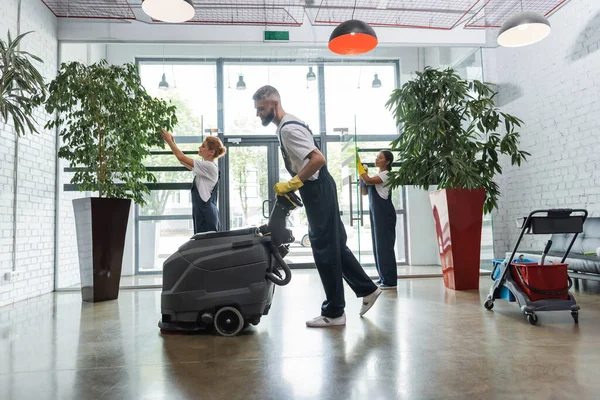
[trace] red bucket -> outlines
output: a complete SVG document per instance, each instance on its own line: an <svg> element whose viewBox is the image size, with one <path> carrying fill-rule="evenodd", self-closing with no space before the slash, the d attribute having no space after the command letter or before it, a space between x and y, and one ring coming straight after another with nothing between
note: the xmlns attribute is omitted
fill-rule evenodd
<svg viewBox="0 0 600 400"><path fill-rule="evenodd" d="M567 300L569 297L568 291L572 284L567 271L568 264L558 263L547 264L541 265L537 263L516 263L511 265L511 272L514 280L517 282L532 301L536 301L546 299L563 299Z"/></svg>

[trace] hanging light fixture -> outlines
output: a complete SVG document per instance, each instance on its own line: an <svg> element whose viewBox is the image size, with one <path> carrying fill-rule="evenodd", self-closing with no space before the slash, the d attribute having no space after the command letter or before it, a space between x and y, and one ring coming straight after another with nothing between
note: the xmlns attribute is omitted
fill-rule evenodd
<svg viewBox="0 0 600 400"><path fill-rule="evenodd" d="M316 78L316 76L314 72L313 71L313 67L311 66L309 66L309 71L306 76L307 81L314 81Z"/></svg>
<svg viewBox="0 0 600 400"><path fill-rule="evenodd" d="M547 37L551 31L551 27L549 21L541 14L534 12L525 12L523 9L523 2L521 1L521 13L513 16L504 22L499 31L497 40L499 45L505 47L520 47L529 45L540 41Z"/></svg>
<svg viewBox="0 0 600 400"><path fill-rule="evenodd" d="M169 87L169 85L167 81L166 80L166 75L164 72L162 75L162 79L159 84L158 88L161 90L167 90Z"/></svg>
<svg viewBox="0 0 600 400"><path fill-rule="evenodd" d="M378 77L378 74L375 73L374 76L374 78L372 82L372 88L380 88L382 85L381 81Z"/></svg>
<svg viewBox="0 0 600 400"><path fill-rule="evenodd" d="M195 14L195 12L192 0L142 0L142 8L145 13L155 20L171 23L179 23L187 21L193 18Z"/></svg>
<svg viewBox="0 0 600 400"><path fill-rule="evenodd" d="M356 55L365 53L370 51L376 47L378 43L377 35L371 26L362 21L354 19L354 14L356 7L356 0L355 1L354 9L352 15L352 19L344 22L335 28L330 37L328 46L331 51L337 54L346 55Z"/></svg>
<svg viewBox="0 0 600 400"><path fill-rule="evenodd" d="M169 84L166 80L165 67L165 52L164 43L162 47L163 59L162 66L163 72L161 81L160 81L158 86L159 90L166 90L169 88Z"/></svg>
<svg viewBox="0 0 600 400"><path fill-rule="evenodd" d="M246 89L246 85L243 78L243 74L239 74L239 78L236 87L237 90L244 90Z"/></svg>
<svg viewBox="0 0 600 400"><path fill-rule="evenodd" d="M162 79L159 84L158 88L161 90L167 90L169 87L169 85L167 81L166 80L166 75L164 72L162 75Z"/></svg>

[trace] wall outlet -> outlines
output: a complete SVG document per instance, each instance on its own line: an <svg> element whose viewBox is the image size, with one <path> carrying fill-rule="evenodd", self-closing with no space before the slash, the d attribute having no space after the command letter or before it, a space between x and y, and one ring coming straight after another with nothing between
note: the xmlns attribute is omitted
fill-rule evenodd
<svg viewBox="0 0 600 400"><path fill-rule="evenodd" d="M19 271L9 271L4 274L3 278L3 282L6 283L15 282L22 279L23 277L23 273Z"/></svg>

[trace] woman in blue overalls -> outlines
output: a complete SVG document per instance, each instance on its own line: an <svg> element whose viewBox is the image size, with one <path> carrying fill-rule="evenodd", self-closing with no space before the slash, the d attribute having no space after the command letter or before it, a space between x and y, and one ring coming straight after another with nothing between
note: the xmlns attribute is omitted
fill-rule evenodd
<svg viewBox="0 0 600 400"><path fill-rule="evenodd" d="M207 137L199 148L198 154L203 160L197 159L193 160L185 155L175 144L171 134L163 130L162 134L164 139L171 149L181 164L192 171L194 175L194 180L192 185L191 194L192 199L194 234L204 232L219 231L220 225L217 206L218 192L218 183L220 175L215 160L224 155L226 150L221 141L216 137L211 136Z"/></svg>
<svg viewBox="0 0 600 400"><path fill-rule="evenodd" d="M393 154L389 151L380 151L374 164L380 169L378 175L371 177L365 172L360 175L363 196L368 194L370 210L371 231L373 246L373 251L377 270L380 278L378 282L381 289L395 289L397 285L397 266L395 254L396 224L396 211L391 199L391 189L386 186L388 172L390 171L393 160Z"/></svg>

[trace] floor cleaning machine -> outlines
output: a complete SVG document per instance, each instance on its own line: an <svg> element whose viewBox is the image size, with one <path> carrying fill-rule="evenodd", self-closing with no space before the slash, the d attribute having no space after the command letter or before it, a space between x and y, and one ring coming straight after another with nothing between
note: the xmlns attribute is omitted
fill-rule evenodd
<svg viewBox="0 0 600 400"><path fill-rule="evenodd" d="M161 307L162 317L158 324L162 333L193 333L207 330L214 326L217 333L223 336L235 336L250 324L257 325L263 315L267 315L271 306L275 287L287 285L291 278L291 272L283 258L289 253L289 244L295 241L291 231L286 228L286 220L292 210L303 206L299 197L294 193L277 196L267 224L261 226L222 232L197 233L164 262Z"/></svg>
<svg viewBox="0 0 600 400"><path fill-rule="evenodd" d="M494 282L483 306L488 310L492 310L495 299L503 299L512 302L517 302L530 324L535 325L539 322L536 312L549 311L570 311L576 324L578 323L578 316L580 308L574 297L569 291L572 285L565 261L579 233L583 232L583 226L588 214L587 210L579 209L555 209L551 210L537 210L530 213L523 221L520 234L511 256L495 267L492 275ZM552 245L552 241L548 242L539 262L530 262L533 260L523 260L522 256L515 258L520 243L525 233L530 234L573 234L573 237L560 263L545 263L545 257Z"/></svg>

